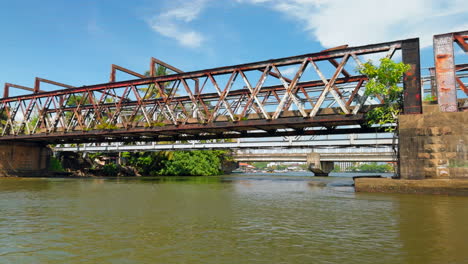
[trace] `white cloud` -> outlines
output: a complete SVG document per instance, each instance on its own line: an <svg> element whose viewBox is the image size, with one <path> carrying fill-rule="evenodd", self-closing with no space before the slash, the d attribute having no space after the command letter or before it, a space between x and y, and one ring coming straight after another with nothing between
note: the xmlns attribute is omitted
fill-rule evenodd
<svg viewBox="0 0 468 264"><path fill-rule="evenodd" d="M462 30L466 30L466 17L468 13L468 6L465 0L453 0L449 1L443 0L398 0L386 1L364 0L242 0L235 0L239 3L244 3L262 5L281 13L286 17L300 24L303 29L317 40L325 47L332 47L344 44L355 45L361 45L407 38L420 37L422 47L429 47L432 43L432 35L441 33Z"/></svg>
<svg viewBox="0 0 468 264"><path fill-rule="evenodd" d="M175 1L176 6L164 12L162 12L148 20L150 27L155 31L164 36L174 39L184 46L191 48L199 48L206 38L201 33L188 28L187 25L198 17L204 8L209 0L194 0L190 1Z"/></svg>
<svg viewBox="0 0 468 264"><path fill-rule="evenodd" d="M297 72L299 67L299 66L295 65L297 66L290 66L280 70L281 74L284 76L289 78L293 78Z"/></svg>

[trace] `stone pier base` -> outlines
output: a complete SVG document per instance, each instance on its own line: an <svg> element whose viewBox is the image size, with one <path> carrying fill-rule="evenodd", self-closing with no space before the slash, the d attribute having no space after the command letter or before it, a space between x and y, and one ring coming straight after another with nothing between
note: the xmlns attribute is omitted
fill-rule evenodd
<svg viewBox="0 0 468 264"><path fill-rule="evenodd" d="M416 115L400 115L399 128L400 160L400 173L402 179L455 179L464 178L468 180L468 112L439 112L439 105L423 105L424 114Z"/></svg>
<svg viewBox="0 0 468 264"><path fill-rule="evenodd" d="M408 193L435 194L456 195L468 195L468 112L439 112L439 105L424 104L423 109L424 114L400 116L399 123L400 174L400 179L376 178L355 178L355 191L361 192Z"/></svg>
<svg viewBox="0 0 468 264"><path fill-rule="evenodd" d="M355 192L368 192L391 193L423 194L459 195L468 196L468 180L460 179L437 179L415 180L394 179L384 178L355 178Z"/></svg>
<svg viewBox="0 0 468 264"><path fill-rule="evenodd" d="M334 167L334 163L330 161L320 161L320 154L318 153L310 153L308 154L307 155L307 165L310 171L313 172L315 176L328 176L328 174L332 171Z"/></svg>
<svg viewBox="0 0 468 264"><path fill-rule="evenodd" d="M48 165L52 152L47 146L41 144L31 143L0 143L0 177L36 177L47 176L48 172Z"/></svg>

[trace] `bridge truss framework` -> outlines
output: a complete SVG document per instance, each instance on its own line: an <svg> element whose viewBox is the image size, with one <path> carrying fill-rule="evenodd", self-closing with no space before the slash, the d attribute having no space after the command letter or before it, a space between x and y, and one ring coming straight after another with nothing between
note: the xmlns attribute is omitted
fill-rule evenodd
<svg viewBox="0 0 468 264"><path fill-rule="evenodd" d="M349 73L362 64L366 54L378 54L382 57L392 58L396 52L401 52L403 62L411 65L411 70L406 73L403 80L404 92L403 110L405 114L421 113L421 93L419 47L419 39L403 40L357 47L342 47L315 53L245 64L184 73L176 70L176 74L79 87L73 87L41 78L37 79L33 94L0 98L0 114L7 118L1 125L0 142L16 141L58 143L151 141L166 141L225 138L258 137L269 137L295 135L313 135L375 132L379 129L365 127L365 112L377 105L364 95L364 85L368 77ZM46 82L65 87L67 89L48 92L40 91L40 82ZM283 75L286 69L292 69L296 72L291 79ZM348 125L359 125L359 128L349 128ZM5 88L5 95L9 95L8 88L14 85Z"/></svg>

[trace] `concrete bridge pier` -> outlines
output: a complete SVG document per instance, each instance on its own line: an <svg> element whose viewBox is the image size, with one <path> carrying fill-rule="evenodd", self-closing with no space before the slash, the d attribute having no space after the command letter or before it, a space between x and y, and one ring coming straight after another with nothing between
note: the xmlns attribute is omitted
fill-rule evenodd
<svg viewBox="0 0 468 264"><path fill-rule="evenodd" d="M318 153L308 153L307 156L307 165L309 169L309 170L313 172L315 176L328 176L329 173L333 170L334 166L334 162L330 161L320 161L320 154Z"/></svg>
<svg viewBox="0 0 468 264"><path fill-rule="evenodd" d="M0 177L36 177L47 176L49 160L52 154L52 152L46 145L37 143L22 143L16 142L14 143L0 143Z"/></svg>

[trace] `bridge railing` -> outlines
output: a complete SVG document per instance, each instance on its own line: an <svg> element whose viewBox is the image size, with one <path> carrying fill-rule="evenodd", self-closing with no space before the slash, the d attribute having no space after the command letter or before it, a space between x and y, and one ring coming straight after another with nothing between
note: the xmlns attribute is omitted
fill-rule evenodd
<svg viewBox="0 0 468 264"><path fill-rule="evenodd" d="M340 125L361 124L369 107L380 103L364 96L366 77L356 73L356 67L362 64L368 54L372 54L374 59L380 57L392 58L397 52L401 52L402 61L412 66L403 81L405 88L404 113L421 113L419 49L419 39L404 40L357 47L341 47L316 53L219 68L125 81L86 86L48 92L39 92L28 95L14 96L0 99L0 116L4 119L0 125L1 140L30 140L56 142L131 141L139 139L155 141L180 139L246 137L255 135L247 131L262 131L256 136L271 136L306 133L313 134L330 132L307 130L308 127L320 127L331 130Z"/></svg>

